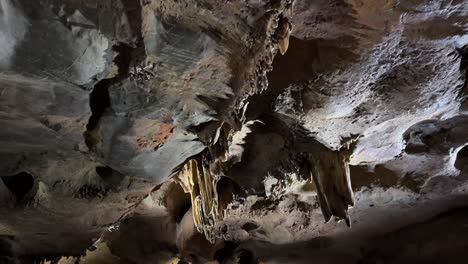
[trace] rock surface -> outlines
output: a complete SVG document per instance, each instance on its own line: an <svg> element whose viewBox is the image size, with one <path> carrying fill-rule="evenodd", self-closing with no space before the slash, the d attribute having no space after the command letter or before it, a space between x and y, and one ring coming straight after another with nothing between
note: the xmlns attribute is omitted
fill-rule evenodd
<svg viewBox="0 0 468 264"><path fill-rule="evenodd" d="M422 1L418 0L226 0L138 0L0 0L0 153L0 263L416 263L466 263L468 185L468 2L461 0Z"/></svg>

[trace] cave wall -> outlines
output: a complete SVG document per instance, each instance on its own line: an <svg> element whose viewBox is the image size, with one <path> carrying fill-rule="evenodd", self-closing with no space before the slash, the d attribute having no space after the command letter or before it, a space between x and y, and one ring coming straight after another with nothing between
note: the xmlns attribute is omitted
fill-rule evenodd
<svg viewBox="0 0 468 264"><path fill-rule="evenodd" d="M197 1L113 0L0 0L0 153L0 260L9 263L45 261L96 263L175 263L216 261L220 263L306 263L311 260L330 263L396 263L462 261L467 258L460 252L467 242L463 235L468 177L467 152L468 2L461 0L422 1L364 0Z"/></svg>

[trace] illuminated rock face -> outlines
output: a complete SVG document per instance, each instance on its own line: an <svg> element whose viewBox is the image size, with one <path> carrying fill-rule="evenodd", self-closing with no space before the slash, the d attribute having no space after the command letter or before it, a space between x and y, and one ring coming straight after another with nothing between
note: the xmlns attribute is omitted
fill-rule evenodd
<svg viewBox="0 0 468 264"><path fill-rule="evenodd" d="M0 194L0 263L25 263L57 260L61 263L306 263L355 263L464 262L468 240L466 235L468 176L468 5L467 1L320 0L230 1L154 0L0 0Z"/></svg>

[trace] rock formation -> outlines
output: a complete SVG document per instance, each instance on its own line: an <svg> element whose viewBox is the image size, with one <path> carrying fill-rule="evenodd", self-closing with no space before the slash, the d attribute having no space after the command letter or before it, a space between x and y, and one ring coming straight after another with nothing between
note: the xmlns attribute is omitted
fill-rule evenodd
<svg viewBox="0 0 468 264"><path fill-rule="evenodd" d="M0 0L0 157L0 263L389 263L466 263L468 203L468 2L464 0L196 0Z"/></svg>

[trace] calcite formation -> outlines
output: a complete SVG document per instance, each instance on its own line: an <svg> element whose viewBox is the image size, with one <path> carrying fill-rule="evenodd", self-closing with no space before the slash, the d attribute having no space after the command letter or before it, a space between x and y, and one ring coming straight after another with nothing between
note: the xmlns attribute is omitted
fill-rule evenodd
<svg viewBox="0 0 468 264"><path fill-rule="evenodd" d="M196 0L0 0L0 210L0 263L417 263L466 263L468 241L466 229L468 198L468 2L464 0Z"/></svg>

